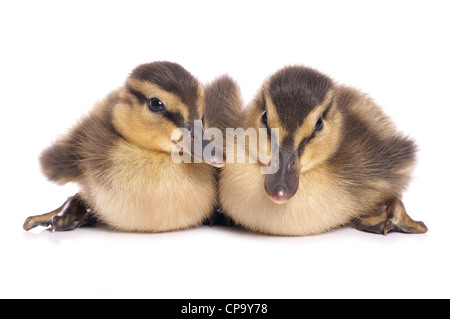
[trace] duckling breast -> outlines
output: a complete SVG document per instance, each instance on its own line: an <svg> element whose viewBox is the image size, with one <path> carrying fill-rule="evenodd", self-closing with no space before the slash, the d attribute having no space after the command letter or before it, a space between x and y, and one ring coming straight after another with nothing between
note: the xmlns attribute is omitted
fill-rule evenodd
<svg viewBox="0 0 450 319"><path fill-rule="evenodd" d="M300 183L297 193L284 204L275 204L266 193L264 187L265 175L260 174L259 165L239 164L228 164L224 167L219 184L220 199L224 212L239 224L253 231L274 235L297 236L317 234L350 223L360 209L352 194L346 191L329 171L326 167L307 172L301 176Z"/></svg>
<svg viewBox="0 0 450 319"><path fill-rule="evenodd" d="M122 143L111 152L110 159L113 164L109 170L94 178L86 177L84 185L84 192L96 215L110 226L119 230L145 232L161 232L181 229L198 225L211 214L216 203L216 182L214 174L214 168L206 164L175 164L167 154L153 154L128 144Z"/></svg>

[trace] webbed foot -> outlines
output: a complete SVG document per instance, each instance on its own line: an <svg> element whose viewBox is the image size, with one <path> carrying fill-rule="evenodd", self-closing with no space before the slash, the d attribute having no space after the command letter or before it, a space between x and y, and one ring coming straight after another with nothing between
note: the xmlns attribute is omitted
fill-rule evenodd
<svg viewBox="0 0 450 319"><path fill-rule="evenodd" d="M234 226L235 224L233 220L225 214L224 213L221 207L214 209L214 211L212 215L202 224L212 226L217 225Z"/></svg>
<svg viewBox="0 0 450 319"><path fill-rule="evenodd" d="M93 225L96 221L92 214L90 209L87 208L80 198L79 193L66 200L62 206L50 212L45 214L28 217L24 223L23 228L27 231L35 227L40 226L46 227L51 226L50 230L53 232L56 231L61 231L72 230L82 226Z"/></svg>
<svg viewBox="0 0 450 319"><path fill-rule="evenodd" d="M424 223L420 221L415 221L407 214L404 206L401 200L395 197L387 206L385 211L383 211L379 216L370 216L359 219L354 223L353 227L359 230L369 232L387 235L388 233L393 232L411 233L416 234L426 233L428 229Z"/></svg>

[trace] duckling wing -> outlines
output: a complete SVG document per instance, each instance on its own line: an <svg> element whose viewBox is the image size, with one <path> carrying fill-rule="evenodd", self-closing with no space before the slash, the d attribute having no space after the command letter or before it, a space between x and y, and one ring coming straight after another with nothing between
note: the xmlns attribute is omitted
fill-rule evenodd
<svg viewBox="0 0 450 319"><path fill-rule="evenodd" d="M40 157L40 161L43 173L50 180L60 184L64 184L71 181L77 181L83 175L105 170L108 163L108 154L119 136L113 127L107 115L94 112L83 119L65 135L55 142L51 146L44 150Z"/></svg>
<svg viewBox="0 0 450 319"><path fill-rule="evenodd" d="M77 162L82 158L78 146L78 136L76 128L74 131L67 136L55 142L51 146L44 150L40 157L40 162L43 173L50 180L59 184L63 184L76 179L82 174Z"/></svg>

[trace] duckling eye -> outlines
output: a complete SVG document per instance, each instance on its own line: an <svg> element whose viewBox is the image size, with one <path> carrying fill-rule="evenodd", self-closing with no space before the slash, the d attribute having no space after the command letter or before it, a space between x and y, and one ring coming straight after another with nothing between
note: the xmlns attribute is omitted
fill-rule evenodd
<svg viewBox="0 0 450 319"><path fill-rule="evenodd" d="M268 126L267 119L267 113L266 109L263 113L262 118L262 120L261 118L263 124L266 126Z"/></svg>
<svg viewBox="0 0 450 319"><path fill-rule="evenodd" d="M163 102L157 98L152 98L150 99L149 99L147 104L149 108L152 112L158 113L162 112L166 110L166 108Z"/></svg>
<svg viewBox="0 0 450 319"><path fill-rule="evenodd" d="M316 123L314 129L315 131L319 131L323 129L323 120L321 116Z"/></svg>

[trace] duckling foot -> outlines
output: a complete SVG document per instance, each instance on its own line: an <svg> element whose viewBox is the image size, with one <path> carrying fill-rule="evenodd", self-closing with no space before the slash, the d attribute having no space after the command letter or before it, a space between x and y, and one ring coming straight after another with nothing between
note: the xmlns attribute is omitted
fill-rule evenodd
<svg viewBox="0 0 450 319"><path fill-rule="evenodd" d="M369 232L387 235L387 233L393 232L412 233L416 234L425 233L429 230L424 223L420 221L415 221L407 214L404 206L401 200L395 197L387 206L385 211L377 216L369 216L360 219L354 223L353 227L359 230Z"/></svg>
<svg viewBox="0 0 450 319"><path fill-rule="evenodd" d="M235 224L231 218L224 214L224 213L221 207L217 208L216 208L210 218L206 220L203 224L203 225L207 225L212 226L217 225L234 226Z"/></svg>
<svg viewBox="0 0 450 319"><path fill-rule="evenodd" d="M62 206L50 212L45 214L28 217L22 227L27 231L35 227L40 226L46 227L51 226L50 230L53 232L71 230L83 226L92 225L95 223L95 219L92 215L90 210L83 203L78 193L66 200Z"/></svg>

